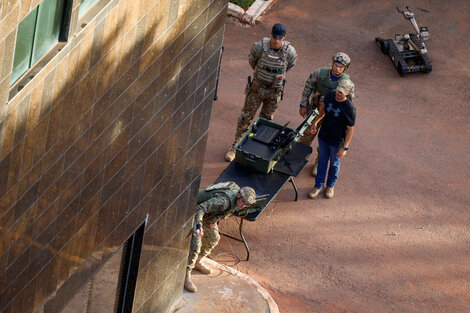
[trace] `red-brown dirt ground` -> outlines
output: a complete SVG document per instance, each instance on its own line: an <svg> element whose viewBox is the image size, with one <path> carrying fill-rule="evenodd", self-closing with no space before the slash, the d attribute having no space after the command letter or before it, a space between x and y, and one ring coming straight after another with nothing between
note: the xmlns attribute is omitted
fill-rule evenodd
<svg viewBox="0 0 470 313"><path fill-rule="evenodd" d="M350 150L343 160L334 198L310 200L307 196L313 185L310 162L295 180L299 190L299 201L293 202L294 192L289 183L257 221L245 224L245 234L251 249L251 261L238 263L237 268L256 280L271 293L283 312L470 312L470 183L469 132L470 120L470 2L457 0L359 1L278 0L267 11L257 26L244 26L233 19L227 18L218 100L214 103L202 182L203 186L212 183L228 164L223 158L234 137L235 125L243 103L246 77L252 73L247 58L251 44L265 36L269 36L272 24L280 21L288 27L287 39L297 49L298 63L288 74L285 97L274 119L281 125L290 120L292 125L299 125L298 105L305 81L315 68L331 65L331 56L340 51L348 53L353 61L348 71L356 85L355 105L357 109L356 127ZM394 34L412 32L412 26L394 8L408 4L420 25L429 27L431 38L427 45L434 69L430 74L417 73L400 78L388 57L381 53L374 42L374 37L393 38ZM220 261L246 257L241 243L224 238L213 253L213 258ZM236 233L237 227L235 218L220 223L223 231Z"/></svg>

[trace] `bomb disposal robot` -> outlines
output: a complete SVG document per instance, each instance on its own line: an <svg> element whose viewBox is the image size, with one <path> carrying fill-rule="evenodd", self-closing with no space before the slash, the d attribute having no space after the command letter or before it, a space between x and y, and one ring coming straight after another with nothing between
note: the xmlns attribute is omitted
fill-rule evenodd
<svg viewBox="0 0 470 313"><path fill-rule="evenodd" d="M395 67L400 75L404 77L407 73L414 72L420 72L429 73L432 69L432 63L428 56L427 50L424 42L430 39L429 31L427 27L419 27L415 19L414 15L406 5L406 10L401 10L397 7L398 12L402 14L406 20L409 20L416 32L403 35L397 34L395 36L395 40L389 39L383 39L379 37L375 38L376 43L383 53L389 55Z"/></svg>

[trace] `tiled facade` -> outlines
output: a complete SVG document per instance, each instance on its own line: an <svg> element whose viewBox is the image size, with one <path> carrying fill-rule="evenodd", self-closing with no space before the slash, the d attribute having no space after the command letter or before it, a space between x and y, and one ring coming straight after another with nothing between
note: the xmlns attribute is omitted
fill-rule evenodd
<svg viewBox="0 0 470 313"><path fill-rule="evenodd" d="M10 81L17 25L41 0L0 0L0 299L0 313L59 312L139 226L146 222L143 246L132 312L166 312L181 296L195 197L198 189L216 80L220 48L222 44L227 0L112 0L85 25L78 25L77 18L80 0L73 0L71 23L68 42L23 89L10 99Z"/></svg>

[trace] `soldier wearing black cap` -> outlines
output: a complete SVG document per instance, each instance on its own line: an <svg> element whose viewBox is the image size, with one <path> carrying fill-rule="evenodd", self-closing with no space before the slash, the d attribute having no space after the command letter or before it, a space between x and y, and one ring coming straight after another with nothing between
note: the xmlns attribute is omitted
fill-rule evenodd
<svg viewBox="0 0 470 313"><path fill-rule="evenodd" d="M286 27L282 24L276 24L272 27L271 38L265 38L253 44L249 57L249 64L254 69L253 80L249 80L245 89L245 103L237 124L235 139L225 158L229 162L233 160L235 156L235 144L243 137L261 104L262 106L259 116L268 120L272 119L274 113L278 106L281 99L285 82L285 73L295 66L297 57L295 49L288 41L284 40L286 36Z"/></svg>

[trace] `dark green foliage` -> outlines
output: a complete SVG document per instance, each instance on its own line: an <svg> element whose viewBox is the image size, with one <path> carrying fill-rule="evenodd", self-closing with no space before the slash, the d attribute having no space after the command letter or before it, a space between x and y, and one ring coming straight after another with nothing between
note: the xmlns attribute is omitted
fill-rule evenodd
<svg viewBox="0 0 470 313"><path fill-rule="evenodd" d="M246 10L256 1L254 0L230 0L230 2L239 6L245 10Z"/></svg>

